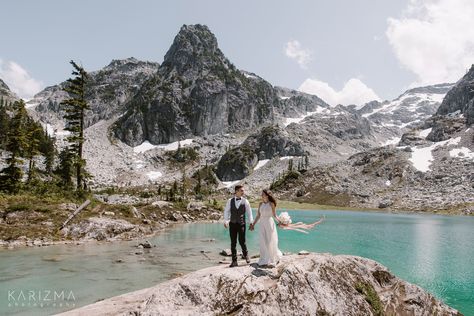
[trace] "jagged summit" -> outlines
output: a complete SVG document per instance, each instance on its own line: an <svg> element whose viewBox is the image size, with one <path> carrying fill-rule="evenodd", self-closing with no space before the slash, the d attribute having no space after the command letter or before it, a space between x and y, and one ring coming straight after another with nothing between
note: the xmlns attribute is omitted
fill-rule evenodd
<svg viewBox="0 0 474 316"><path fill-rule="evenodd" d="M192 75L197 76L199 72L213 70L209 68L223 67L224 69L235 68L233 66L218 47L218 42L216 36L210 31L208 27L204 25L197 24L195 25L183 25L174 40L171 46L165 55L162 67L160 73L165 74L171 72L173 68L181 75Z"/></svg>

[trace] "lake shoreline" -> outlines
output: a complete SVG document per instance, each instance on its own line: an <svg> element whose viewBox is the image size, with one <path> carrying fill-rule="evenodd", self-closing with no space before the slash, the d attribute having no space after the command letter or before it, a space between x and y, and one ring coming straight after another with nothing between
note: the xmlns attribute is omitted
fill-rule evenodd
<svg viewBox="0 0 474 316"><path fill-rule="evenodd" d="M222 222L222 212L221 217L217 220L214 215L214 219L190 219L183 217L178 217L174 220L158 221L150 233L144 233L129 237L116 236L102 240L85 237L86 238L52 240L40 235L30 238L24 236L11 240L4 240L0 239L0 249L14 249L22 247L44 247L56 245L81 245L85 243L107 243L125 241L137 241L151 238L159 234L165 229L169 228L177 224L194 223L213 223ZM277 212L288 211L325 211L330 212L337 211L360 212L364 212L386 214L421 215L435 215L455 217L462 216L468 217L473 215L446 213L448 212L412 211L377 209L370 208L366 209L362 208L342 207L327 205L321 205L309 203L305 203L290 201L279 201L277 208ZM252 208L256 210L259 202L251 201ZM145 223L140 227L146 227Z"/></svg>

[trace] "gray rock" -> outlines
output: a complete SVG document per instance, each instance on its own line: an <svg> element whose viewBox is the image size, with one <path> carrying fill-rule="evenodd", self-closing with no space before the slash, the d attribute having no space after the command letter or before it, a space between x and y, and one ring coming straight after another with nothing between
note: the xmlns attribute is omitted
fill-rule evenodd
<svg viewBox="0 0 474 316"><path fill-rule="evenodd" d="M375 261L359 257L312 253L304 256L293 255L283 257L276 267L263 270L256 269L252 266L241 266L230 269L225 265L205 269L182 276L149 288L111 298L64 313L63 315L89 315L94 314L123 315L127 314L154 315L212 315L216 314L253 315L370 315L378 314L397 315L401 313L409 315L459 315L459 312L443 303L419 287L402 280L390 273L388 269Z"/></svg>
<svg viewBox="0 0 474 316"><path fill-rule="evenodd" d="M456 84L447 94L442 103L438 109L436 114L441 115L452 115L458 112L464 115L466 119L466 123L470 125L474 123L474 65L472 65L470 69Z"/></svg>

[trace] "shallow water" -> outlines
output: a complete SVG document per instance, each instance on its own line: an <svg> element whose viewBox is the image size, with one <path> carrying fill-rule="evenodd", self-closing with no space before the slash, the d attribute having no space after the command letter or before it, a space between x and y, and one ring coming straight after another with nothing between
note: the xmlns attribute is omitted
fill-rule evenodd
<svg viewBox="0 0 474 316"><path fill-rule="evenodd" d="M185 273L216 264L220 257L217 253L223 248L229 248L228 233L221 224L200 223L177 225L150 239L157 247L143 250L143 254L135 254L137 241L99 244L61 245L39 248L27 248L0 251L0 315L46 315L81 306L109 297L147 287L174 277L178 273ZM474 315L474 217L339 211L288 211L295 221L311 222L326 214L326 222L306 235L298 232L279 230L279 244L282 251L296 252L303 249L310 251L357 255L374 259L385 265L398 276L408 281L419 285L466 315ZM258 231L246 233L251 254L258 253ZM117 263L116 259L122 259L123 263Z"/></svg>

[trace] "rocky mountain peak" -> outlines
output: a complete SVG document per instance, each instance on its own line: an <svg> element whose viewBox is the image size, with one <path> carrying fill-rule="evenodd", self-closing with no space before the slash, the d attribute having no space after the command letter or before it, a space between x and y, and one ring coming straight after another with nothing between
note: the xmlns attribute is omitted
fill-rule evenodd
<svg viewBox="0 0 474 316"><path fill-rule="evenodd" d="M209 65L217 61L226 62L226 58L225 57L218 47L217 37L210 31L208 27L204 25L197 24L195 25L183 25L174 40L170 48L164 57L163 68L175 68L180 75L189 68L202 67L202 66Z"/></svg>

